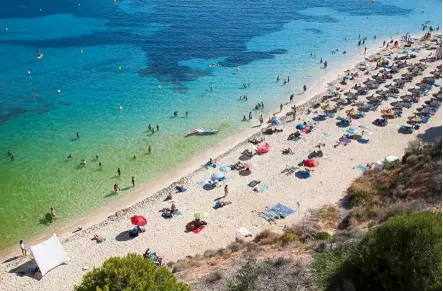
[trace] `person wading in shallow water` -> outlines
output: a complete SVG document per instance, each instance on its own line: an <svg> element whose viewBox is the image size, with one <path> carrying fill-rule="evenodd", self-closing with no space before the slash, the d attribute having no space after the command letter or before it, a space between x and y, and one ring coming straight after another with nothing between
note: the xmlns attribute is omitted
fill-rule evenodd
<svg viewBox="0 0 443 291"><path fill-rule="evenodd" d="M135 186L135 180L133 175L131 181L131 182L133 186L134 188Z"/></svg>

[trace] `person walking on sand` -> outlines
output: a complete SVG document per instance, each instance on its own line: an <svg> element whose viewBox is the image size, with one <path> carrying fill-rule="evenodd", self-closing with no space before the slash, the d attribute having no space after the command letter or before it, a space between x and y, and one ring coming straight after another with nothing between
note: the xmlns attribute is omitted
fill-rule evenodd
<svg viewBox="0 0 443 291"><path fill-rule="evenodd" d="M120 176L122 172L121 171L119 167L117 171L118 176Z"/></svg>
<svg viewBox="0 0 443 291"><path fill-rule="evenodd" d="M224 198L227 197L228 193L228 185L225 185L224 190Z"/></svg>
<svg viewBox="0 0 443 291"><path fill-rule="evenodd" d="M135 186L135 180L133 175L131 181L131 182L133 186L134 188Z"/></svg>
<svg viewBox="0 0 443 291"><path fill-rule="evenodd" d="M26 256L27 254L27 252L25 248L24 241L22 240L21 239L19 243L21 251L23 256Z"/></svg>
<svg viewBox="0 0 443 291"><path fill-rule="evenodd" d="M280 105L280 112L282 112L283 106L282 102Z"/></svg>
<svg viewBox="0 0 443 291"><path fill-rule="evenodd" d="M259 119L260 125L260 127L263 123L263 115L260 115Z"/></svg>

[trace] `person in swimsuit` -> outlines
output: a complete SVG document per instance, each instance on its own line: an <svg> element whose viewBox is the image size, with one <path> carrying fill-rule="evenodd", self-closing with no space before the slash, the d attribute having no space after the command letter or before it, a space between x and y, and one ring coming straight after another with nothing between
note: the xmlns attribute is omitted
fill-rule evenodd
<svg viewBox="0 0 443 291"><path fill-rule="evenodd" d="M56 209L52 208L50 209L52 220L55 220L56 219L55 210Z"/></svg>
<svg viewBox="0 0 443 291"><path fill-rule="evenodd" d="M135 180L133 175L131 181L131 182L133 186L134 188L135 186Z"/></svg>
<svg viewBox="0 0 443 291"><path fill-rule="evenodd" d="M118 176L120 176L122 172L121 171L119 167L117 171Z"/></svg>

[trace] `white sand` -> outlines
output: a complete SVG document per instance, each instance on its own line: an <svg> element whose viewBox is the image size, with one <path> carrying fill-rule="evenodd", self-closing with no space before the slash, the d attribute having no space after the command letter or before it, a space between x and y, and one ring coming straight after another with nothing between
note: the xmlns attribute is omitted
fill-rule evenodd
<svg viewBox="0 0 443 291"><path fill-rule="evenodd" d="M360 144L354 141L346 146L333 147L338 138L343 135L346 129L338 128L334 119L319 122L311 134L302 134L303 139L296 142L286 140L289 134L296 131L295 126L298 122L289 122L278 127L284 132L265 137L271 148L270 153L252 158L249 162L255 165L250 175L242 178L236 170L228 173L229 196L225 198L233 203L219 210L213 209L215 199L224 195L222 185L208 191L203 189L199 182L209 180L212 173L220 171L212 169L201 169L183 178L182 183L189 190L185 193L175 194L176 205L183 214L170 220L163 219L159 213L160 209L171 206L169 202L164 202L165 190L99 223L81 231L62 241L71 260L68 264L56 268L48 273L43 279L39 280L25 276L21 277L9 272L13 268L27 262L30 258L21 258L2 265L0 276L0 290L72 290L73 286L81 281L82 277L87 271L82 269L101 265L103 261L111 256L123 256L130 252L143 253L147 247L164 257L164 262L172 261L210 249L224 247L236 238L236 229L246 227L254 234L270 226L257 212L268 206L281 203L296 210L295 214L277 222L274 228L281 228L287 224L291 224L303 217L307 210L331 203L337 203L343 196L346 189L362 172L354 167L359 164L374 162L388 155L395 155L401 157L408 142L424 132L427 128L441 125L441 108L424 127L410 135L397 134L398 128L406 123L407 118L439 89L435 88L410 109L405 109L402 117L390 121L386 127L375 127L370 123L375 119L380 117L379 109L388 108L392 100L383 102L377 112L370 111L365 118L353 121L352 128L362 124L367 125L369 129L365 130L365 137L370 139L370 144ZM316 167L311 178L304 180L280 172L288 165L295 166L308 156L319 142L326 142L326 147L321 149L328 158L319 158L320 165ZM115 238L131 227L130 217L137 214L143 215L149 219L146 232L133 240L119 241ZM198 210L208 211L208 226L198 234L184 232L186 223L193 219L193 214ZM241 152L253 145L243 142L216 160L218 165L229 165L237 162ZM261 193L254 192L247 184L252 180L258 180L269 187L268 191ZM425 73L406 85L406 89L412 87L437 66L441 64L440 60L429 65ZM104 243L98 244L90 239L97 233L107 238ZM304 116L299 108L297 117L304 121L312 121L312 117L316 115ZM295 155L281 155L281 149L290 147L294 151ZM348 82L347 89L367 78L371 75ZM407 63L416 62L430 53L423 50L414 61ZM207 152L200 160L200 164L206 163ZM62 238L67 236L65 231L57 232ZM322 138L322 133L328 133L329 139ZM222 148L216 148L213 153L221 152ZM258 129L250 129L248 133L255 133ZM360 101L366 100L365 96L359 96ZM401 69L400 74L404 73L407 69ZM343 110L337 114L345 115Z"/></svg>

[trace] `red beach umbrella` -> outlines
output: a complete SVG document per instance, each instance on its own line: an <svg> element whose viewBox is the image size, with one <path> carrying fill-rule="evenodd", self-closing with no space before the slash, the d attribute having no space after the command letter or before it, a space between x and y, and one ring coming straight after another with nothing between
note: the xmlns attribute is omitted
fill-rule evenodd
<svg viewBox="0 0 443 291"><path fill-rule="evenodd" d="M131 216L131 220L132 224L139 226L145 226L147 224L147 220L144 216L136 215L132 217Z"/></svg>
<svg viewBox="0 0 443 291"><path fill-rule="evenodd" d="M319 162L315 160L311 159L306 159L308 160L304 160L304 166L309 167L314 167L318 166Z"/></svg>

